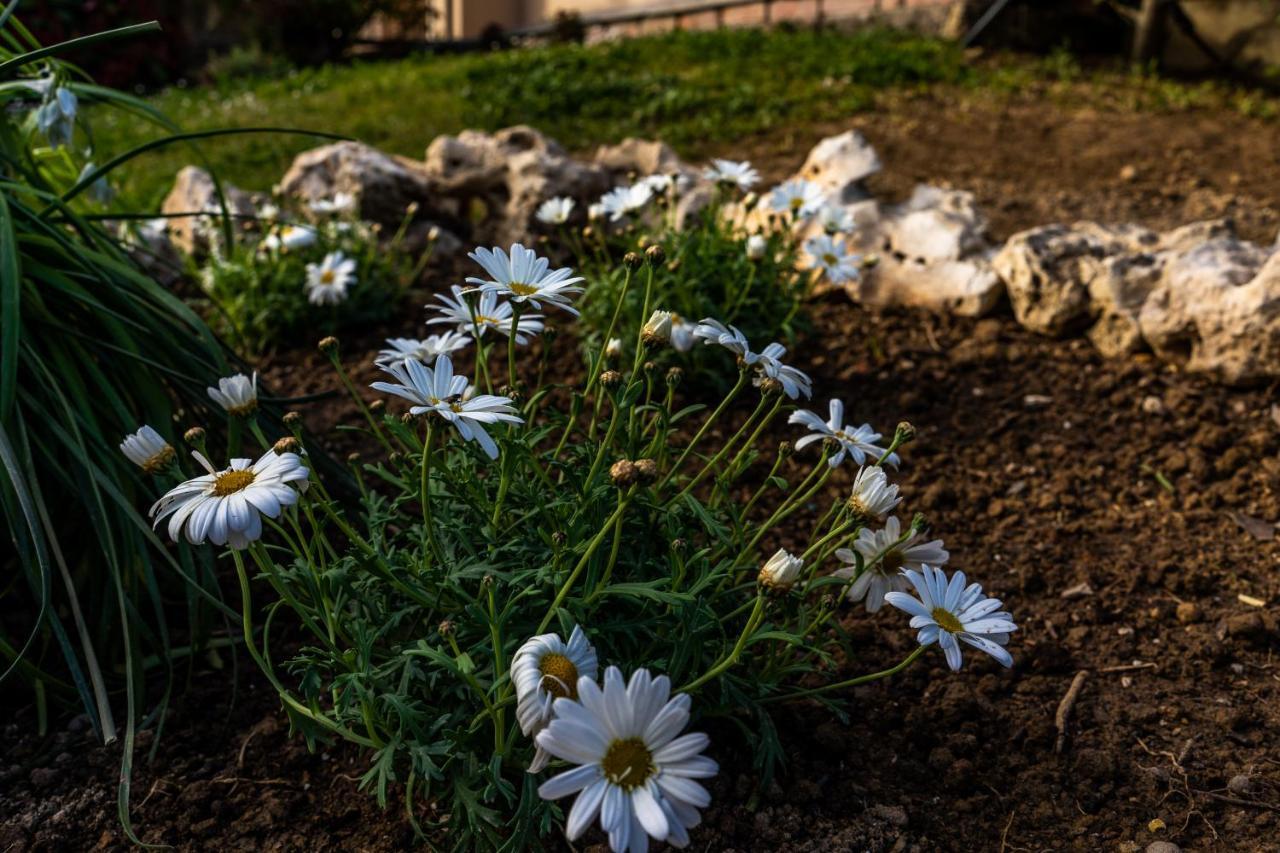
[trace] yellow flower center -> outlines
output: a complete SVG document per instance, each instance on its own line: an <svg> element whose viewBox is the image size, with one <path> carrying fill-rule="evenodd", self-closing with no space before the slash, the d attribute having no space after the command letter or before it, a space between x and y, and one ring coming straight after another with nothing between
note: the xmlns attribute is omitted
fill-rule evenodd
<svg viewBox="0 0 1280 853"><path fill-rule="evenodd" d="M253 414L257 408L257 402L255 398L241 404L229 406L227 410L229 414L240 416L247 416Z"/></svg>
<svg viewBox="0 0 1280 853"><path fill-rule="evenodd" d="M893 575L898 573L903 567L905 560L904 554L900 550L895 548L885 553L881 560L880 567L881 573L887 575Z"/></svg>
<svg viewBox="0 0 1280 853"><path fill-rule="evenodd" d="M798 211L803 205L803 199L799 197L794 197L790 199L790 206L793 211Z"/></svg>
<svg viewBox="0 0 1280 853"><path fill-rule="evenodd" d="M214 483L213 494L220 497L226 496L241 491L254 482L256 476L251 469L226 471L216 476Z"/></svg>
<svg viewBox="0 0 1280 853"><path fill-rule="evenodd" d="M931 612L931 616L936 623L943 629L954 634L960 633L964 631L963 626L955 615L941 607L935 607Z"/></svg>
<svg viewBox="0 0 1280 853"><path fill-rule="evenodd" d="M145 461L141 467L148 474L155 474L165 469L172 462L176 454L174 449L170 446L166 445L163 449Z"/></svg>
<svg viewBox="0 0 1280 853"><path fill-rule="evenodd" d="M578 671L570 659L564 655L557 653L550 653L543 656L539 662L539 670L542 676L542 686L552 695L558 698L568 698L577 700L578 696L577 691Z"/></svg>
<svg viewBox="0 0 1280 853"><path fill-rule="evenodd" d="M517 282L512 282L508 285L511 292L519 296L530 296L538 293L538 288L528 284Z"/></svg>
<svg viewBox="0 0 1280 853"><path fill-rule="evenodd" d="M334 271L330 269L321 271L320 280L323 284L332 284L334 281L336 276Z"/></svg>
<svg viewBox="0 0 1280 853"><path fill-rule="evenodd" d="M835 266L838 262L838 258L834 254L830 253L825 253L822 257L823 262L828 265Z"/></svg>
<svg viewBox="0 0 1280 853"><path fill-rule="evenodd" d="M501 322L498 318L484 315L476 315L474 319L476 324L482 326L498 326Z"/></svg>
<svg viewBox="0 0 1280 853"><path fill-rule="evenodd" d="M638 787L645 783L655 772L651 753L641 738L629 738L612 741L601 763L606 778L613 784L628 790Z"/></svg>
<svg viewBox="0 0 1280 853"><path fill-rule="evenodd" d="M456 413L459 413L464 411L462 403L456 401L449 404L451 410Z"/></svg>

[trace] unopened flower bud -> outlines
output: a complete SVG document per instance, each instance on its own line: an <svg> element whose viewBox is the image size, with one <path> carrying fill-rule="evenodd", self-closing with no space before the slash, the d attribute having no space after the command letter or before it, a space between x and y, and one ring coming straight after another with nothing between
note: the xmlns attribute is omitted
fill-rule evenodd
<svg viewBox="0 0 1280 853"><path fill-rule="evenodd" d="M428 242L433 243L438 242L441 236L441 229L437 226L432 225L427 232L427 238Z"/></svg>
<svg viewBox="0 0 1280 853"><path fill-rule="evenodd" d="M613 361L619 359L623 353L623 344L621 339L616 337L611 339L605 344L604 354L606 359Z"/></svg>
<svg viewBox="0 0 1280 853"><path fill-rule="evenodd" d="M392 451L388 456L388 462L393 465L398 465L404 460L404 455L398 451Z"/></svg>
<svg viewBox="0 0 1280 853"><path fill-rule="evenodd" d="M660 244L655 244L645 249L645 255L649 263L655 267L665 263L665 252Z"/></svg>
<svg viewBox="0 0 1280 853"><path fill-rule="evenodd" d="M602 387L609 390L615 389L621 385L623 380L622 374L615 370L607 370L600 374L599 381Z"/></svg>
<svg viewBox="0 0 1280 853"><path fill-rule="evenodd" d="M544 342L550 343L556 340L559 334L558 327L548 324L543 327L541 333L541 337Z"/></svg>
<svg viewBox="0 0 1280 853"><path fill-rule="evenodd" d="M643 265L643 260L642 256L634 252L627 252L623 259L624 264L630 269L634 270Z"/></svg>
<svg viewBox="0 0 1280 853"><path fill-rule="evenodd" d="M189 429L184 433L183 438L186 443L195 445L203 443L206 437L206 431L202 428L197 426Z"/></svg>
<svg viewBox="0 0 1280 853"><path fill-rule="evenodd" d="M916 436L916 430L913 425L906 421L902 421L897 425L895 439L900 444L905 444L914 440Z"/></svg>
<svg viewBox="0 0 1280 853"><path fill-rule="evenodd" d="M450 620L444 620L439 623L438 630L439 634L443 637L448 637L453 635L455 631L455 624Z"/></svg>
<svg viewBox="0 0 1280 853"><path fill-rule="evenodd" d="M563 531L557 530L550 535L554 546L558 548L563 546L567 540L567 536Z"/></svg>
<svg viewBox="0 0 1280 853"><path fill-rule="evenodd" d="M385 412L386 404L384 400L379 399L370 403L369 406L370 413L376 416L381 415Z"/></svg>
<svg viewBox="0 0 1280 853"><path fill-rule="evenodd" d="M683 378L684 373L682 368L676 366L669 368L666 374L665 380L668 387L674 388L679 386Z"/></svg>
<svg viewBox="0 0 1280 853"><path fill-rule="evenodd" d="M659 365L653 361L646 361L642 366L642 368L647 377L651 377L657 372Z"/></svg>
<svg viewBox="0 0 1280 853"><path fill-rule="evenodd" d="M526 390L523 382L518 381L513 385L508 384L500 387L499 394L508 398L514 403L520 404L526 401Z"/></svg>
<svg viewBox="0 0 1280 853"><path fill-rule="evenodd" d="M671 546L674 551L678 553L683 553L687 548L688 544L687 540L681 537L672 540Z"/></svg>
<svg viewBox="0 0 1280 853"><path fill-rule="evenodd" d="M676 258L667 263L666 267L669 272L676 273L681 267L681 258Z"/></svg>
<svg viewBox="0 0 1280 853"><path fill-rule="evenodd" d="M496 586L496 578L491 574L486 573L481 580L481 590L487 590Z"/></svg>
<svg viewBox="0 0 1280 853"><path fill-rule="evenodd" d="M911 528L914 532L922 534L927 532L929 528L927 517L921 513L916 513L912 520Z"/></svg>
<svg viewBox="0 0 1280 853"><path fill-rule="evenodd" d="M339 342L337 338L333 336L326 336L319 341L318 348L321 352L327 355L333 355L337 353L339 346Z"/></svg>
<svg viewBox="0 0 1280 853"><path fill-rule="evenodd" d="M585 225L582 230L582 234L583 238L589 240L593 237L595 232L594 228L590 225ZM589 215L590 217L590 210Z"/></svg>
<svg viewBox="0 0 1280 853"><path fill-rule="evenodd" d="M760 234L753 234L748 238L746 246L746 254L749 260L758 261L764 258L767 250L767 242L764 236Z"/></svg>
<svg viewBox="0 0 1280 853"><path fill-rule="evenodd" d="M412 217L417 213L420 207L419 203L416 201L411 201L406 206L405 211L407 216Z"/></svg>
<svg viewBox="0 0 1280 853"><path fill-rule="evenodd" d="M361 455L357 452L352 452L346 457L348 464L353 465L353 466L357 464L361 461Z"/></svg>
<svg viewBox="0 0 1280 853"><path fill-rule="evenodd" d="M409 425L413 424L416 420L417 416L409 412L406 412L401 415L401 420L402 424Z"/></svg>
<svg viewBox="0 0 1280 853"><path fill-rule="evenodd" d="M282 418L282 423L288 427L293 428L301 425L302 421L302 417L300 413L295 411L291 411L284 414Z"/></svg>
<svg viewBox="0 0 1280 853"><path fill-rule="evenodd" d="M642 340L646 346L653 347L663 346L669 343L671 337L673 318L669 311L654 310L642 328L641 333Z"/></svg>
<svg viewBox="0 0 1280 853"><path fill-rule="evenodd" d="M635 463L624 459L614 463L610 469L610 476L613 484L619 488L624 488L632 485L637 482L638 474Z"/></svg>
<svg viewBox="0 0 1280 853"><path fill-rule="evenodd" d="M287 453L297 453L301 448L301 443L296 437L292 436L281 437L274 445L273 450L278 456Z"/></svg>
<svg viewBox="0 0 1280 853"><path fill-rule="evenodd" d="M370 225L370 229L372 233L376 235L381 233L383 229L382 223L375 222Z"/></svg>
<svg viewBox="0 0 1280 853"><path fill-rule="evenodd" d="M762 587L772 591L785 592L794 586L798 579L804 564L803 559L792 555L784 549L778 549L760 569L757 580Z"/></svg>
<svg viewBox="0 0 1280 853"><path fill-rule="evenodd" d="M638 482L643 485L651 484L657 480L658 474L658 470L657 463L652 459L643 459L635 460L634 466Z"/></svg>
<svg viewBox="0 0 1280 853"><path fill-rule="evenodd" d="M794 451L794 446L792 442L787 440L782 440L778 446L778 454L780 458L784 460L790 457Z"/></svg>

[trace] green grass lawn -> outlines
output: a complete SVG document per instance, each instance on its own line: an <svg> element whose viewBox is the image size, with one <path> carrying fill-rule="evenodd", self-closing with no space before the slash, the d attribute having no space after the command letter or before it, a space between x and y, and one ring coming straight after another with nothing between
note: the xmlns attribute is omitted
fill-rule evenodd
<svg viewBox="0 0 1280 853"><path fill-rule="evenodd" d="M746 136L805 123L834 120L873 107L880 92L942 87L962 97L983 93L1012 94L1039 87L1052 96L1068 97L1083 86L1105 89L1106 101L1124 108L1174 109L1227 103L1240 110L1271 115L1275 100L1250 91L1229 89L1216 84L1184 84L1122 69L1086 72L1066 53L1042 59L1002 57L971 63L957 46L931 38L878 27L849 32L800 30L683 32L588 47L554 46L498 53L415 58L301 70L275 79L251 79L206 88L172 89L155 96L151 102L188 130L267 125L311 129L343 134L395 153L421 158L432 137L469 127L492 129L518 123L532 124L575 150L633 135L662 137L688 157L699 157ZM207 140L202 153L224 178L247 189L268 189L282 174L295 153L319 143L299 136L255 135ZM120 173L122 204L141 210L157 206L178 168L197 159L190 148L176 147L144 155ZM163 134L128 115L103 113L93 118L99 161Z"/></svg>

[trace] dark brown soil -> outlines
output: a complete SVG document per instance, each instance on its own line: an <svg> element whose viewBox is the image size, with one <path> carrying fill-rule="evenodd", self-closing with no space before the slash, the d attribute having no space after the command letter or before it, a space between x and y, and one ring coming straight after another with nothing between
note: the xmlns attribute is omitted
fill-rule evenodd
<svg viewBox="0 0 1280 853"><path fill-rule="evenodd" d="M896 680L858 688L850 721L801 704L779 717L790 760L786 775L757 798L750 772L750 747L722 735L712 750L726 768L712 788L716 803L693 838L697 849L721 851L1141 850L1159 840L1196 850L1280 850L1280 666L1272 657L1280 642L1280 555L1270 522L1280 520L1280 425L1272 413L1273 389L1229 390L1147 360L1103 362L1085 342L1038 339L1004 318L970 321L906 312L870 314L833 296L815 311L817 329L796 353L824 396L843 396L855 417L889 429L901 418L916 424L920 438L907 449L901 475L908 510L925 512L953 560L1006 602L1022 626L1011 646L1017 665L1008 672L973 652L953 675L934 651ZM1280 187L1270 129L1227 114L1164 116L1061 112L1026 101L1008 109L910 101L859 121L887 163L876 189L900 195L918 180L943 180L975 191L1000 234L1043 222L1081 217L1134 219L1161 227L1232 212L1252 238L1270 242L1278 217L1265 203ZM398 850L413 838L397 805L385 813L355 787L365 760L346 747L311 755L285 732L271 690L243 669L239 696L231 707L227 673L199 673L190 692L177 698L153 764L139 757L132 815L142 838L193 850ZM95 747L76 722L43 739L31 737L33 714L25 708L7 725L0 769L0 850L122 849L114 805L118 749ZM847 622L866 646L850 673L877 670L903 657L914 640L899 614L887 609L874 617L851 611ZM309 392L329 370L310 355L276 361L279 386ZM775 173L794 166L822 128L756 147ZM1075 678L1084 683L1060 731L1054 721ZM312 418L315 427L349 415L329 407ZM368 364L354 341L346 348L351 364ZM1131 164L1135 180L1118 177Z"/></svg>

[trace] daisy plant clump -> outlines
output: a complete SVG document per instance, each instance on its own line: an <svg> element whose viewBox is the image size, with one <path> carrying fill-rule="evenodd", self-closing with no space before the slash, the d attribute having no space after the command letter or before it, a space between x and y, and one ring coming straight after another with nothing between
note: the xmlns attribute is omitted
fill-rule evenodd
<svg viewBox="0 0 1280 853"><path fill-rule="evenodd" d="M556 236L599 293L583 305L590 347L610 338L609 329L629 334L643 294L637 289L624 290L626 257L656 247L664 259L655 272L655 298L671 316L675 334L673 346L688 351L691 331L707 315L742 329L749 337L791 341L804 322L804 302L818 284L843 285L858 280L864 259L853 251L856 223L847 208L830 200L824 188L799 178L764 190L759 173L749 162L715 159L699 173L654 174L615 187L586 208L586 216L575 220L561 198L547 199L537 218ZM691 366L705 377L716 374L704 355L694 355ZM611 309L621 301L624 327L617 328Z"/></svg>
<svg viewBox="0 0 1280 853"><path fill-rule="evenodd" d="M795 356L780 342L759 343L724 319L701 316L687 329L656 296L667 265L659 250L623 263L609 331L579 369L550 357L549 322L571 323L597 292L598 283L517 244L474 251L475 273L429 306L428 339L393 339L378 359L384 376L362 392L345 371L336 339L320 342L363 414L367 450L351 463L359 498L342 502L314 472L300 433L269 446L254 422L251 378L232 378L209 394L236 415L261 446L227 461L195 456L198 474L159 496L151 514L168 535L224 551L239 583L242 642L275 686L295 728L312 743L342 739L366 749L369 763L361 782L384 802L396 797L429 843L463 849L518 849L550 845L557 830L571 841L606 842L613 852L695 844L724 762L767 782L786 761L773 715L786 701L819 701L841 712L854 685L893 675L937 644L953 666L964 644L1007 664L1013 620L962 575L945 576L946 552L918 516L902 523L900 488L889 480L914 432L906 423L887 435L847 419L845 407L833 401L825 419L803 408L817 389ZM886 670L859 666L868 653L845 628L849 619L873 619L888 632L918 631L917 648ZM701 352L725 374L729 392L712 396L680 382L692 351ZM144 465L165 452L142 434L126 450ZM287 612L303 641L282 644Z"/></svg>
<svg viewBox="0 0 1280 853"><path fill-rule="evenodd" d="M405 290L417 279L430 257L433 244L429 239L425 249L410 245L407 237L416 210L408 209L398 230L384 235L377 226L360 220L355 197L339 192L333 198L317 200L292 213L273 203L261 204L254 219L242 222L233 242L227 243L215 210L200 227L208 251L188 259L191 273L213 310L208 313L214 324L249 353L258 353L306 333L330 333L388 319L399 306Z"/></svg>

